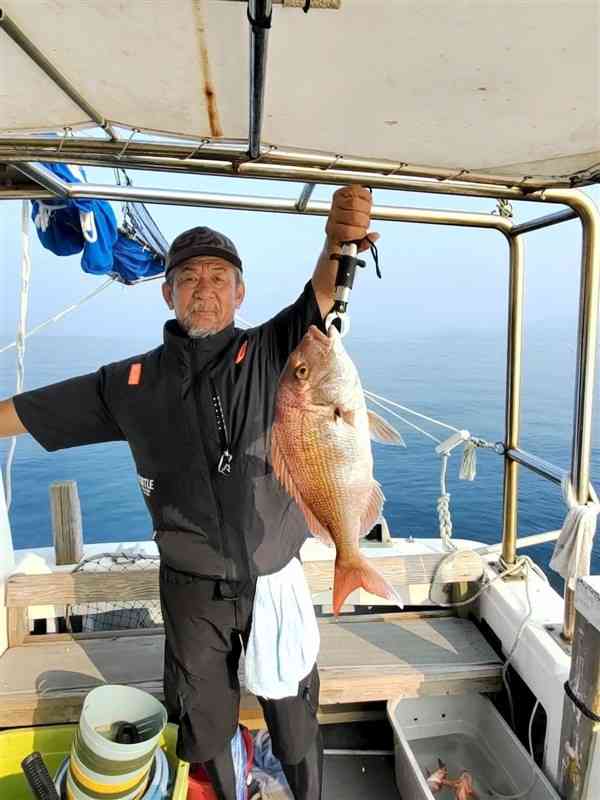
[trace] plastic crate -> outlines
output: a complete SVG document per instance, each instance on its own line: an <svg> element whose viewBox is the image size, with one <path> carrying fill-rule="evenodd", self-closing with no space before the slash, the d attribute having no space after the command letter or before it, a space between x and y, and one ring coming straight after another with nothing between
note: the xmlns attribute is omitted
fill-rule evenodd
<svg viewBox="0 0 600 800"><path fill-rule="evenodd" d="M5 800L31 800L32 796L27 782L21 770L21 762L30 752L39 751L51 775L55 773L65 757L70 754L72 740L78 725L67 725L40 726L7 730L0 733L0 799ZM161 738L160 744L167 756L171 769L176 774L170 800L187 800L189 763L178 760L175 752L177 735L177 726L168 724Z"/></svg>

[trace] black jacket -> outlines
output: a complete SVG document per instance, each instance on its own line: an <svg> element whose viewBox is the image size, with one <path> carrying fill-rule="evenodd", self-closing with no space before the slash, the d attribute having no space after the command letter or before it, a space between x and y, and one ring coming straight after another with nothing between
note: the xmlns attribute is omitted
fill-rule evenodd
<svg viewBox="0 0 600 800"><path fill-rule="evenodd" d="M232 326L207 339L190 339L173 320L165 325L163 345L147 353L102 367L96 372L15 396L16 411L28 431L48 450L107 441L127 440L136 464L140 486L151 515L162 560L172 568L197 575L232 580L244 580L279 570L297 553L308 532L303 515L272 473L269 456L269 439L279 376L291 351L295 348L310 324L323 325L310 281L297 301L268 322L251 330L239 330Z"/></svg>

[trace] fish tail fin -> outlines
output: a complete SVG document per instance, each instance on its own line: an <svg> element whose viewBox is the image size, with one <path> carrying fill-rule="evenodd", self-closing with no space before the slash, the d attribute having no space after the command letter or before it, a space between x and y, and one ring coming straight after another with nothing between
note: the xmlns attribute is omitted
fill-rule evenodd
<svg viewBox="0 0 600 800"><path fill-rule="evenodd" d="M338 615L346 599L351 592L360 587L377 596L391 600L393 604L403 607L403 603L394 589L389 583L361 554L354 559L346 563L336 559L334 578L333 597L333 614Z"/></svg>

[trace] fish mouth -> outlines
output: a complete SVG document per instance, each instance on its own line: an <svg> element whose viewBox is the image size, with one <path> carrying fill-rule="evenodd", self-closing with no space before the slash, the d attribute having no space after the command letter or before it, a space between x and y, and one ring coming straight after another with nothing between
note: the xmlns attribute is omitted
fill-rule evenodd
<svg viewBox="0 0 600 800"><path fill-rule="evenodd" d="M317 326L311 325L307 332L308 337L314 341L318 345L324 348L328 351L331 349L334 339L330 337L330 335L322 332Z"/></svg>

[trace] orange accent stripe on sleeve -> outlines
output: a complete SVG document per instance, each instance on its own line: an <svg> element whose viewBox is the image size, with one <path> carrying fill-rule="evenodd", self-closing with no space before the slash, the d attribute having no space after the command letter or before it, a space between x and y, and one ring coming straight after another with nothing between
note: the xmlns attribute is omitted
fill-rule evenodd
<svg viewBox="0 0 600 800"><path fill-rule="evenodd" d="M244 359L246 355L248 343L245 340L239 349L237 354L235 358L235 364L237 365L241 363Z"/></svg>
<svg viewBox="0 0 600 800"><path fill-rule="evenodd" d="M141 363L133 363L130 367L128 382L129 385L139 385L141 377L142 367Z"/></svg>

